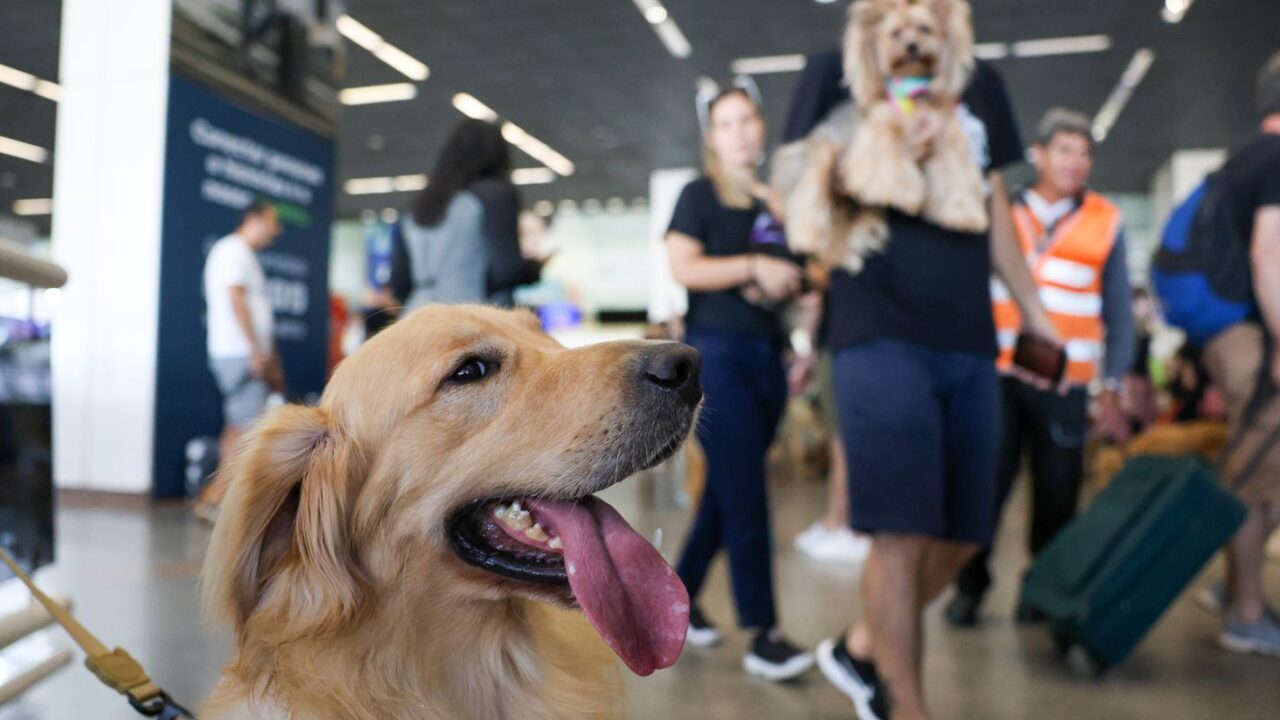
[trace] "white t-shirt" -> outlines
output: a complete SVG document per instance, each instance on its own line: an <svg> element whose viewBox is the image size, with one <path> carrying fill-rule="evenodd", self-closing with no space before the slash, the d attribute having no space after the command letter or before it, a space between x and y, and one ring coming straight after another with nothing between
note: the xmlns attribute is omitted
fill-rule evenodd
<svg viewBox="0 0 1280 720"><path fill-rule="evenodd" d="M222 238L213 245L206 259L203 276L204 292L207 309L207 347L210 358L247 358L252 354L251 346L236 319L229 288L240 285L244 288L251 319L259 345L266 352L273 347L273 318L271 302L266 292L265 277L254 251L244 239L233 233Z"/></svg>

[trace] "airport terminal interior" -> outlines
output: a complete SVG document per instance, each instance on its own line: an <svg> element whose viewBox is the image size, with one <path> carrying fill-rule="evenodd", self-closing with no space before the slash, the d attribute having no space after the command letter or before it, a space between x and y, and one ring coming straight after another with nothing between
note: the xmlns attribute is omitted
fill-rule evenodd
<svg viewBox="0 0 1280 720"><path fill-rule="evenodd" d="M484 720L864 720L1271 719L1280 711L1280 359L1280 2L1262 0L10 0L0 4L0 559L0 720L170 718ZM117 646L142 665L144 676L102 657Z"/></svg>

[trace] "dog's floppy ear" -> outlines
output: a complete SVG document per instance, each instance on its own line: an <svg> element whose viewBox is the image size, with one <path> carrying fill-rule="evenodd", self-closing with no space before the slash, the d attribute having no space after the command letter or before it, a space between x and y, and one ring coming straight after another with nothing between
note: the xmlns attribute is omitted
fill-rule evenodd
<svg viewBox="0 0 1280 720"><path fill-rule="evenodd" d="M337 435L325 410L288 405L260 421L226 468L230 484L213 534L202 577L206 609L243 632L248 623L260 620L273 635L295 637L326 628L338 627L358 612L367 587L366 577L356 560L350 540L351 506L363 465L351 441Z"/></svg>
<svg viewBox="0 0 1280 720"><path fill-rule="evenodd" d="M934 95L956 99L960 98L963 94L974 64L974 42L970 4L964 0L932 0L933 12L939 20L945 42L944 47L931 89Z"/></svg>
<svg viewBox="0 0 1280 720"><path fill-rule="evenodd" d="M859 0L850 6L848 23L845 34L843 64L845 77L851 88L856 105L861 108L868 107L881 99L887 81L880 67L876 49L876 29L884 14L883 0Z"/></svg>

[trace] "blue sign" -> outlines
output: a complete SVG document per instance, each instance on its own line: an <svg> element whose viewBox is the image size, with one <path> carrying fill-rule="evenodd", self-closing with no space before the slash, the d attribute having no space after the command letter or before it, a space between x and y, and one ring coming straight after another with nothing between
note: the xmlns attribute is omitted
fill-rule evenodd
<svg viewBox="0 0 1280 720"><path fill-rule="evenodd" d="M243 109L204 86L179 77L170 78L163 212L153 472L156 497L181 497L184 493L184 447L191 438L219 435L222 424L220 396L208 365L202 276L205 258L213 242L237 228L245 208L259 196L275 202L284 231L273 246L259 254L275 313L275 333L291 399L312 399L322 391L325 380L328 336L328 282L330 235L334 209L333 186L334 145L331 139Z"/></svg>

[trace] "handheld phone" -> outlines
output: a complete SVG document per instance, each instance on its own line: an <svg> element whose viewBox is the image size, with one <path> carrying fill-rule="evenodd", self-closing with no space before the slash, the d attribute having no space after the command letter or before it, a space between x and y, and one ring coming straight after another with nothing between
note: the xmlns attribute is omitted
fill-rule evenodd
<svg viewBox="0 0 1280 720"><path fill-rule="evenodd" d="M1040 337L1022 332L1018 337L1012 362L1019 367L1050 381L1055 385L1063 379L1067 366L1067 357L1064 349Z"/></svg>

